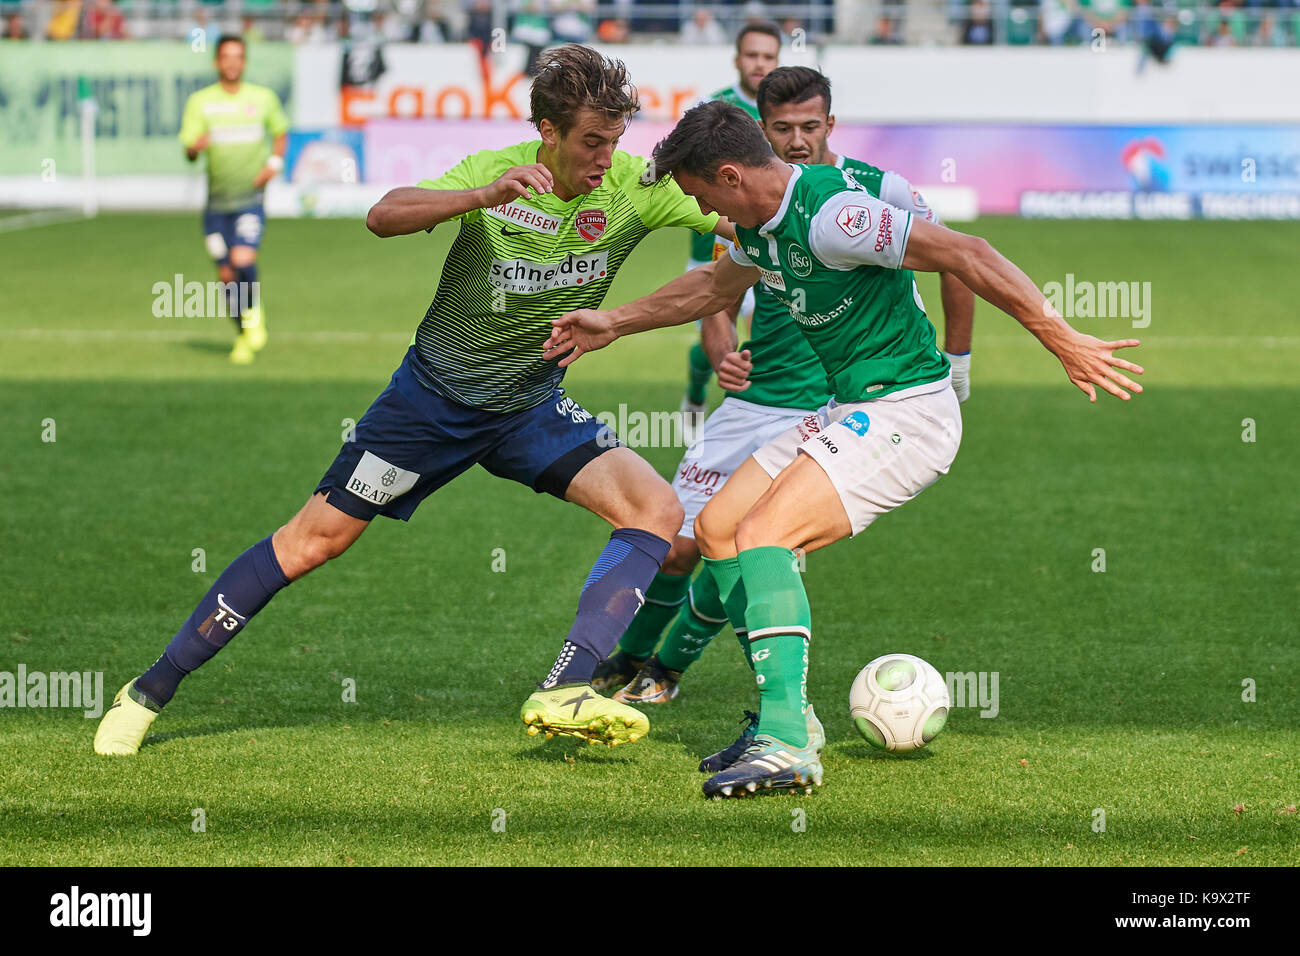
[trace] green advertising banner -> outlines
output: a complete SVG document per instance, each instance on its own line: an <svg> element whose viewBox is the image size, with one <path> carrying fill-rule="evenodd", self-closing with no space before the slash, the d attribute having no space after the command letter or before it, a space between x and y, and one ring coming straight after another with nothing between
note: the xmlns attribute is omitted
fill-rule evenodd
<svg viewBox="0 0 1300 956"><path fill-rule="evenodd" d="M197 50L185 42L9 42L0 44L0 175L43 174L52 168L74 176L81 174L81 97L88 94L96 104L95 162L98 176L137 173L181 173L195 169L185 159L176 138L186 98L193 92L216 81L213 49ZM292 45L283 43L249 44L246 80L275 89L290 113L294 53Z"/></svg>

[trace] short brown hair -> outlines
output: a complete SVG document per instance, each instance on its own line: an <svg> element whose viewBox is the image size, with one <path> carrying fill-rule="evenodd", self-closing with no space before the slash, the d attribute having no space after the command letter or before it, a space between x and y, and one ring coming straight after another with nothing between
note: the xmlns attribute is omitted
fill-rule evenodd
<svg viewBox="0 0 1300 956"><path fill-rule="evenodd" d="M766 120L769 108L790 103L801 103L819 96L823 101L825 111L829 116L831 109L831 87L829 79L818 70L807 67L796 66L792 67L779 67L768 73L760 83L756 92L756 103L761 117Z"/></svg>
<svg viewBox="0 0 1300 956"><path fill-rule="evenodd" d="M530 95L530 122L539 127L543 119L550 120L563 136L572 127L577 113L584 109L592 110L611 119L628 119L640 109L636 88L631 84L626 67L621 61L607 58L589 48L575 44L569 44L541 53Z"/></svg>
<svg viewBox="0 0 1300 956"><path fill-rule="evenodd" d="M736 39L736 53L740 53L743 40L748 34L757 33L769 36L777 42L779 48L782 44L782 34L780 29L775 23L768 21L759 21L746 24L739 32Z"/></svg>
<svg viewBox="0 0 1300 956"><path fill-rule="evenodd" d="M718 168L723 163L730 162L749 167L762 167L775 160L775 154L760 128L748 113L736 106L721 100L715 100L697 106L687 111L667 137L656 145L653 154L654 179L661 179L678 171L697 176L708 182L714 182Z"/></svg>

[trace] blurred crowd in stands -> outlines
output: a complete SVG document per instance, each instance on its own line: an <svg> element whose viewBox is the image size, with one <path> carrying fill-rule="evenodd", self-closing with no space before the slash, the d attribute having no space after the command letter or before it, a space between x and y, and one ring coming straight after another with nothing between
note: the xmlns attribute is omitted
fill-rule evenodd
<svg viewBox="0 0 1300 956"><path fill-rule="evenodd" d="M844 17L846 0L715 0L703 3L692 0L0 0L4 40L48 40L183 39L195 44L226 32L241 32L249 41L284 40L299 44L353 39L423 43L476 42L485 52L507 41L535 48L562 42L620 43L638 41L720 45L729 44L741 26L751 20L774 20L791 43L841 42L892 45L915 43L1093 45L1110 42L1139 44L1158 59L1164 60L1175 45L1278 47L1300 45L1300 0L854 0L853 16Z"/></svg>

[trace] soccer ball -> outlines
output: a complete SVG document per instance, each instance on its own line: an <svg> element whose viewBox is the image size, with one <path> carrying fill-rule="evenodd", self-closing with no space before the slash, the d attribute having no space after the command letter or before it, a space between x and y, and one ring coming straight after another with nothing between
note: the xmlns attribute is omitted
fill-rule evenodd
<svg viewBox="0 0 1300 956"><path fill-rule="evenodd" d="M861 670L853 682L849 695L850 713L856 728L867 741L880 749L897 752L911 752L930 742L944 727L951 702L944 678L932 665L917 657L906 654L887 654L872 661Z"/></svg>

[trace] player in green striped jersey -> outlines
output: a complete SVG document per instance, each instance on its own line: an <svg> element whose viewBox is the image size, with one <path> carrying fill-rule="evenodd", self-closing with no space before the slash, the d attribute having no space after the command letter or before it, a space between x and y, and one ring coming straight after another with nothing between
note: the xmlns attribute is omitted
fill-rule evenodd
<svg viewBox="0 0 1300 956"><path fill-rule="evenodd" d="M244 42L239 36L222 35L215 50L219 81L192 94L187 100L178 137L191 163L206 151L208 187L203 221L206 247L217 265L220 278L228 291L229 313L240 330L229 359L237 364L248 364L268 340L264 312L261 304L257 260L265 224L262 199L265 186L283 167L289 124L275 91L242 80L246 59Z"/></svg>
<svg viewBox="0 0 1300 956"><path fill-rule="evenodd" d="M760 21L746 24L736 37L736 54L732 62L737 72L737 82L712 94L707 100L732 103L747 112L757 123L760 119L757 103L757 92L760 82L778 65L781 42L781 30L773 23ZM692 426L686 433L691 436L706 411L706 388L714 371L708 355L707 340L694 342L688 353L688 385L680 407L685 422ZM694 268L713 260L714 239L708 235L692 236L687 268ZM743 313L752 313L754 302L752 294L747 293ZM711 331L702 329L702 339L706 340Z"/></svg>
<svg viewBox="0 0 1300 956"><path fill-rule="evenodd" d="M695 532L734 627L745 630L760 697L761 716L754 741L734 763L705 782L706 795L732 796L767 788L810 788L821 783L822 767L808 724L807 674L812 620L796 557L862 532L877 517L906 503L948 471L960 444L961 418L947 359L939 349L915 288L911 270L953 272L969 289L1014 317L1060 360L1069 380L1095 401L1098 388L1126 401L1142 388L1124 373L1143 369L1115 354L1138 340L1103 341L1070 328L1029 278L982 239L956 233L881 201L840 170L825 166L792 166L780 161L743 112L720 102L691 109L654 152L655 169L734 222L737 240L725 258L680 277L655 293L608 312L586 310L558 318L546 347L566 364L620 336L713 313L760 279L787 306L828 374L833 399L815 422L795 426L743 463L697 518Z"/></svg>
<svg viewBox="0 0 1300 956"><path fill-rule="evenodd" d="M96 753L135 754L154 718L172 698L183 678L218 653L282 588L350 548L377 515L407 521L423 499L474 466L588 509L615 527L578 596L576 616L551 670L524 702L520 715L530 734L565 735L613 745L638 740L650 727L639 711L593 693L589 682L597 662L607 656L636 612L682 521L682 508L664 479L561 388L562 368L541 354L553 319L569 309L599 305L623 261L640 239L656 228L683 227L732 235L730 226L679 190L644 184L646 163L615 148L639 102L623 65L582 46L565 46L542 54L529 99L540 139L506 149L477 153L437 180L393 190L371 209L366 225L380 237L419 234L455 220L459 226L431 304L388 388L372 403L305 504L284 526L246 551L224 570L152 667L120 690L94 738Z"/></svg>

